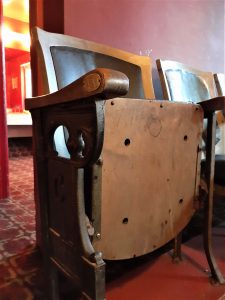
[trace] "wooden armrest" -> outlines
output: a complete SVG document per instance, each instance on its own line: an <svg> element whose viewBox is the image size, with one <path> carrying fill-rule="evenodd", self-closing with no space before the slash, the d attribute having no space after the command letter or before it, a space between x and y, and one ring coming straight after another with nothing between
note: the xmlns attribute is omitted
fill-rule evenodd
<svg viewBox="0 0 225 300"><path fill-rule="evenodd" d="M67 103L76 100L80 100L84 98L89 98L92 96L101 96L101 100L104 100L116 97L125 95L128 91L129 87L129 80L127 76L121 72L109 69L98 68L91 71L65 87L53 93L41 96L30 98L25 99L25 108L28 110L59 104Z"/></svg>
<svg viewBox="0 0 225 300"><path fill-rule="evenodd" d="M217 97L207 100L197 103L201 105L205 113L210 112L214 112L220 110L224 111L225 109L225 96L219 96L221 97Z"/></svg>

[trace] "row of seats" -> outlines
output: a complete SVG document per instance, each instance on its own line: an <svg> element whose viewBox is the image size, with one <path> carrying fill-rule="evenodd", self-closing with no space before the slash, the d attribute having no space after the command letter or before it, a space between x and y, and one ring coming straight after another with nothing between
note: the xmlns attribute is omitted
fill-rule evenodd
<svg viewBox="0 0 225 300"><path fill-rule="evenodd" d="M202 79L203 72L194 73L193 69L184 69L184 65L176 63L173 71L172 62L157 61L164 94L164 100L156 100L152 80L152 60L148 57L140 56L93 42L59 34L49 33L35 27L32 32L32 73L35 98L26 99L26 108L31 111L33 121L37 241L42 251L48 277L49 299L59 300L58 281L58 272L62 273L78 285L83 295L92 299L105 300L105 261L110 260L130 259L151 252L164 245L172 239L176 241L175 256L179 256L180 246L178 237L200 205L204 178L206 183L205 217L206 221L204 237L206 253L213 279L223 284L224 279L216 263L211 246L211 237L215 149L215 111L224 110L225 102L223 97L212 98L216 96L209 88L215 89L214 82L209 83L209 74ZM207 119L205 151L202 151L203 118ZM205 167L201 162L203 152L206 152ZM37 82L41 76L42 83Z"/></svg>
<svg viewBox="0 0 225 300"><path fill-rule="evenodd" d="M225 96L225 75L221 73L213 74L212 72L208 72L195 69L185 64L173 61L158 60L156 61L162 87L164 100L165 99L172 101L182 101L186 102L191 101L195 103L218 96ZM217 112L217 121L218 125L217 130L217 138L215 152L215 182L217 191L225 196L225 171L224 173L225 165L225 112Z"/></svg>

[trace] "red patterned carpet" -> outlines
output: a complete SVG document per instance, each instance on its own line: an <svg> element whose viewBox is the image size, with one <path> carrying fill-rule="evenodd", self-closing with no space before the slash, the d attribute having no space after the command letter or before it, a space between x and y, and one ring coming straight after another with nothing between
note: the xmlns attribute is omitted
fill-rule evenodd
<svg viewBox="0 0 225 300"><path fill-rule="evenodd" d="M0 202L0 300L47 300L43 293L44 279L44 275L41 268L41 257L35 246L34 202L33 197L33 166L32 157L29 151L20 146L15 149L11 149L10 154L10 197ZM154 253L131 262L131 261L113 263L113 267L108 267L107 274L108 281L106 294L108 300L225 300L225 286L217 286L210 284L208 268L207 263L202 248L202 237L200 236L190 239L193 232L199 232L199 225L202 221L201 217L194 222L185 239L189 239L182 248L184 259L180 264L172 264L169 252ZM223 272L225 275L225 229L222 225L214 230L214 244L215 252ZM217 211L217 223L221 223L225 215L225 199L220 199ZM77 300L79 297L72 295L62 296L62 300Z"/></svg>
<svg viewBox="0 0 225 300"><path fill-rule="evenodd" d="M41 260L38 252L35 248L35 234L34 211L33 188L33 163L32 156L22 156L11 153L9 168L10 190L10 198L3 200L0 204L0 290L0 300L13 300L44 299L41 289L41 284L38 277L40 270Z"/></svg>

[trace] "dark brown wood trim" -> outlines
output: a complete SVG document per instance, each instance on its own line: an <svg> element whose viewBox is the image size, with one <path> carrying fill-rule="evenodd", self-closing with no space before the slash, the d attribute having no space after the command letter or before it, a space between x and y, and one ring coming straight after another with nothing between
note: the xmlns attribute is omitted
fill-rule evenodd
<svg viewBox="0 0 225 300"><path fill-rule="evenodd" d="M44 1L43 13L43 29L47 31L58 33L64 33L64 0L56 0L58 1L52 0L47 0L49 1Z"/></svg>
<svg viewBox="0 0 225 300"><path fill-rule="evenodd" d="M45 1L43 0L30 0L30 28L37 26L44 29L44 30L57 33L64 33L64 0L56 0L58 1L52 0Z"/></svg>
<svg viewBox="0 0 225 300"><path fill-rule="evenodd" d="M29 5L29 23L30 29L37 26L47 31L58 33L64 33L64 0L47 0L49 1L41 0L30 0ZM32 81L33 85L32 88L33 92L33 96L40 95L42 90L42 85L41 78L37 60L35 53L31 46L31 59L32 77Z"/></svg>

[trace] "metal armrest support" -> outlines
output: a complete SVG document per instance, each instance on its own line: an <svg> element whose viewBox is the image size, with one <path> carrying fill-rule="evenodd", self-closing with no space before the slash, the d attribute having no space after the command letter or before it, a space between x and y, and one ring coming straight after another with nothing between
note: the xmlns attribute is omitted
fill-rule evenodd
<svg viewBox="0 0 225 300"><path fill-rule="evenodd" d="M222 97L218 97L203 101L199 103L202 107L204 111L205 117L208 121L207 128L206 155L206 161L205 176L207 184L208 189L207 200L205 204L205 215L204 236L204 246L207 259L211 270L212 278L215 282L219 282L221 284L225 284L225 280L218 266L215 258L213 254L212 243L212 230L213 208L213 203L214 183L215 161L215 151L216 129L216 111L225 111L225 97L220 96Z"/></svg>
<svg viewBox="0 0 225 300"><path fill-rule="evenodd" d="M210 113L212 113L219 110L225 111L225 96L219 96L221 97L216 97L211 99L202 101L197 104L199 104L201 105L205 113L205 114Z"/></svg>

